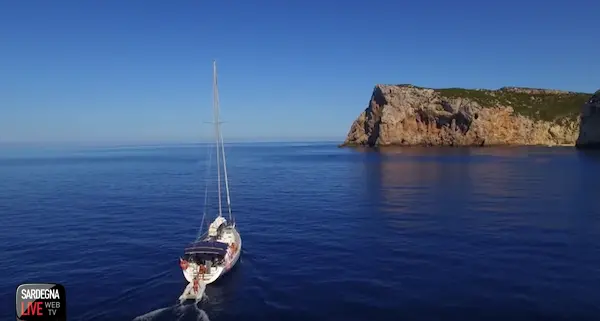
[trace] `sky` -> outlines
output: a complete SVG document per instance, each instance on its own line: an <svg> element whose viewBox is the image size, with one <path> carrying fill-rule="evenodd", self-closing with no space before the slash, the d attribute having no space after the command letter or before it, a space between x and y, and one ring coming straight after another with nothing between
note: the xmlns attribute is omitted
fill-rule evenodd
<svg viewBox="0 0 600 321"><path fill-rule="evenodd" d="M217 59L223 136L226 141L255 140L343 140L355 118L366 108L375 84L411 84L428 87L498 88L504 86L520 86L593 92L600 88L600 50L598 16L600 0L543 1L531 0L473 1L293 0L189 0L23 1L0 0L0 142L190 142L209 139L212 131L212 60Z"/></svg>

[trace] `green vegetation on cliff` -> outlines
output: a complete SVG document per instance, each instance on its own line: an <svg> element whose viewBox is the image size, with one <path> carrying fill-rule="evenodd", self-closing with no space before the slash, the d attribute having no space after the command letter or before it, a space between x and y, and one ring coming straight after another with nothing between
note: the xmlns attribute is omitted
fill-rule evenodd
<svg viewBox="0 0 600 321"><path fill-rule="evenodd" d="M435 91L448 98L466 98L478 102L482 107L503 106L512 107L515 112L532 119L537 120L556 121L562 119L576 120L579 115L581 107L592 95L587 93L564 92L560 91L520 88L510 88L506 87L498 90L487 90L455 88L435 89Z"/></svg>

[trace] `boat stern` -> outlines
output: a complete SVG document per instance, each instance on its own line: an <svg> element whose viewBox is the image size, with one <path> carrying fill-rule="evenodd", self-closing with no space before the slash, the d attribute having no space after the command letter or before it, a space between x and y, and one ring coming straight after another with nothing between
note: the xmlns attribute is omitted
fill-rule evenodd
<svg viewBox="0 0 600 321"><path fill-rule="evenodd" d="M182 271L185 278L188 282L192 283L196 276L202 282L206 284L212 283L218 279L223 272L223 267L219 266L215 267L211 267L210 269L200 269L200 266L194 263L190 263L188 267Z"/></svg>

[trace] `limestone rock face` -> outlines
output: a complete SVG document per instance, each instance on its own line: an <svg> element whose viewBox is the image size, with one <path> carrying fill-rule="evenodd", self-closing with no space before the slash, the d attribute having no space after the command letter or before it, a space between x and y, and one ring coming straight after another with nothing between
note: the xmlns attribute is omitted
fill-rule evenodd
<svg viewBox="0 0 600 321"><path fill-rule="evenodd" d="M588 94L550 90L507 87L496 90L471 90L455 88L445 89L434 89L422 88L410 85L376 85L369 104L353 123L343 145L383 146L388 145L469 146L500 145L557 145L574 144L578 136L580 106L592 96ZM596 139L600 140L600 132L596 131Z"/></svg>
<svg viewBox="0 0 600 321"><path fill-rule="evenodd" d="M576 144L577 148L589 148L600 149L600 90L598 90L589 100L586 104L583 105L581 112L581 122L579 135Z"/></svg>

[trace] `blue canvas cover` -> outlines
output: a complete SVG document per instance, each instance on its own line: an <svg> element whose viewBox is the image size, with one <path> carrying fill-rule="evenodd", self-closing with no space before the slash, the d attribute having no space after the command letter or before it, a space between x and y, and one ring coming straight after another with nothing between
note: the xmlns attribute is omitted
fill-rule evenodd
<svg viewBox="0 0 600 321"><path fill-rule="evenodd" d="M222 256L225 256L228 246L227 244L221 242L211 241L198 241L200 242L195 242L191 244L185 248L185 254L198 254Z"/></svg>

